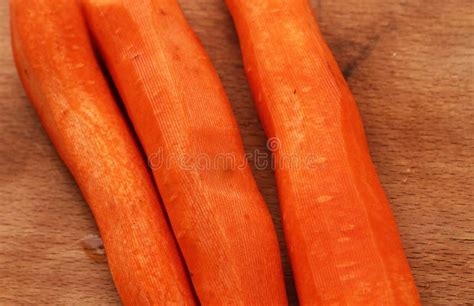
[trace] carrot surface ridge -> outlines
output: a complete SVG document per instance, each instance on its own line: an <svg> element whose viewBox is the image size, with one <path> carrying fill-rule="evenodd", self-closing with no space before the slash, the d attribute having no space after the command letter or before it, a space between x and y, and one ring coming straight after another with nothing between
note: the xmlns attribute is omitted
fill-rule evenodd
<svg viewBox="0 0 474 306"><path fill-rule="evenodd" d="M371 160L362 122L354 99L319 29L307 0L286 1L282 0L226 0L239 36L246 73L263 126L268 137L277 139L280 147L274 153L275 169L284 229L299 299L302 305L419 305L418 293L406 259L392 212Z"/></svg>
<svg viewBox="0 0 474 306"><path fill-rule="evenodd" d="M155 186L133 137L119 109L97 62L88 35L79 4L75 1L65 0L38 0L32 1L12 0L10 3L12 46L17 69L28 96L37 112L44 127L62 159L72 174L92 211L100 231L112 276L122 301L126 305L196 305L194 294L171 230L165 218Z"/></svg>
<svg viewBox="0 0 474 306"><path fill-rule="evenodd" d="M245 160L245 154L238 127L224 89L212 64L200 42L189 26L176 0L136 1L106 0L83 0L85 15L104 59L146 153L177 240L190 273L198 298L203 305L287 305L279 248L271 217Z"/></svg>

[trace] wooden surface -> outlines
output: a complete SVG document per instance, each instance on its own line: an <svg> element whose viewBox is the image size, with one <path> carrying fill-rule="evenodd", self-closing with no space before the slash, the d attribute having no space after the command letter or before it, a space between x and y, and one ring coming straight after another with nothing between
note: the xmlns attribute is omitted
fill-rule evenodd
<svg viewBox="0 0 474 306"><path fill-rule="evenodd" d="M473 200L474 178L473 170L474 128L474 2L470 0L322 0L313 2L323 31L357 99L364 121L373 158L396 215L404 244L424 305L467 305L474 301L474 221ZM89 210L70 175L55 153L21 87L11 57L9 38L7 0L0 1L0 304L115 304L119 303L101 248L95 249L97 230ZM252 102L244 75L236 34L222 0L181 0L182 5L190 22L208 50L226 88L236 114L247 151L265 150L265 139ZM281 230L273 172L269 169L254 171L258 183L272 213L280 236ZM285 251L283 252L289 295L292 304L297 303Z"/></svg>

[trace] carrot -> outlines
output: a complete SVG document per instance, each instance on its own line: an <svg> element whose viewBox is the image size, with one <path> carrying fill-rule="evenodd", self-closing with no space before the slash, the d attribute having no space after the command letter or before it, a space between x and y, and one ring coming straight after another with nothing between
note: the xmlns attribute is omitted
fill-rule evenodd
<svg viewBox="0 0 474 306"><path fill-rule="evenodd" d="M154 175L174 232L188 268L200 302L204 305L283 305L287 303L278 244L271 218L254 180L250 168L245 162L245 155L237 124L222 85L205 51L186 21L176 0L137 1L105 0L89 0L83 2L88 23L124 103L153 169Z"/></svg>
<svg viewBox="0 0 474 306"><path fill-rule="evenodd" d="M64 0L40 0L32 1L12 0L10 4L12 45L18 72L28 95L60 156L73 175L92 211L100 230L113 279L124 305L163 305L168 303L179 305L195 305L194 295L173 236L165 217L151 177L131 133L118 108L96 61L79 5L76 1Z"/></svg>
<svg viewBox="0 0 474 306"><path fill-rule="evenodd" d="M257 108L267 136L279 140L279 148L274 152L275 168L284 229L300 302L304 305L419 305L419 297L402 246L394 218L370 157L362 123L353 97L328 47L324 41L307 0L284 1L280 0L226 0L239 36L246 72Z"/></svg>

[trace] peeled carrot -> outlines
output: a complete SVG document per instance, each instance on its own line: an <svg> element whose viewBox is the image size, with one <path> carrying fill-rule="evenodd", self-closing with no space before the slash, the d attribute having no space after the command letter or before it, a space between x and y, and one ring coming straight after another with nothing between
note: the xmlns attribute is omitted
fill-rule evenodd
<svg viewBox="0 0 474 306"><path fill-rule="evenodd" d="M324 41L307 0L261 0L257 1L227 0L227 4L233 17L240 41L246 72L267 137L278 139L279 147L274 153L276 175L284 228L299 298L302 305L419 305L419 297L402 246L394 218L370 157L362 123L355 101L328 47Z"/></svg>
<svg viewBox="0 0 474 306"><path fill-rule="evenodd" d="M203 305L283 305L287 303L278 244L271 217L254 181L250 168L245 162L245 155L238 127L222 85L205 51L187 23L176 0L135 1L107 0L88 0L83 3L89 25L141 142L148 156L154 175L174 232L190 273L198 298Z"/></svg>
<svg viewBox="0 0 474 306"><path fill-rule="evenodd" d="M12 0L10 4L12 44L18 72L28 95L60 156L73 175L90 207L97 222L103 241L113 279L124 305L195 305L194 295L174 238L165 218L153 182L135 142L119 110L97 63L88 37L79 4L70 0L38 0L32 1Z"/></svg>

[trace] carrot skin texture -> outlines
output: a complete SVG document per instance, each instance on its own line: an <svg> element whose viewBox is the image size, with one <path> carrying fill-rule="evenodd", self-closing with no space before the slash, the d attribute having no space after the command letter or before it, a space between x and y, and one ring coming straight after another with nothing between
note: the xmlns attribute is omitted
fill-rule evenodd
<svg viewBox="0 0 474 306"><path fill-rule="evenodd" d="M38 114L43 125L62 159L74 177L91 209L99 227L114 282L124 305L196 305L194 294L172 233L163 214L160 201L151 177L130 131L119 110L97 63L91 46L79 4L75 1L63 0L38 0L32 1L12 0L10 4L13 53L19 75L29 97Z"/></svg>
<svg viewBox="0 0 474 306"><path fill-rule="evenodd" d="M101 0L83 1L84 10L88 23L126 107L128 113L148 157L174 232L192 278L193 284L202 305L287 305L278 243L271 218L254 180L249 166L245 164L245 155L237 124L222 85L205 51L187 23L176 0L139 1ZM230 156L234 163L218 162L221 156ZM186 158L184 165L179 158Z"/></svg>
<svg viewBox="0 0 474 306"><path fill-rule="evenodd" d="M371 160L361 119L354 99L319 29L307 0L284 1L280 0L226 0L239 36L247 76L262 123L268 137L277 137L281 147L274 153L276 176L284 229L299 299L302 305L420 305L418 293L406 259L392 212Z"/></svg>

